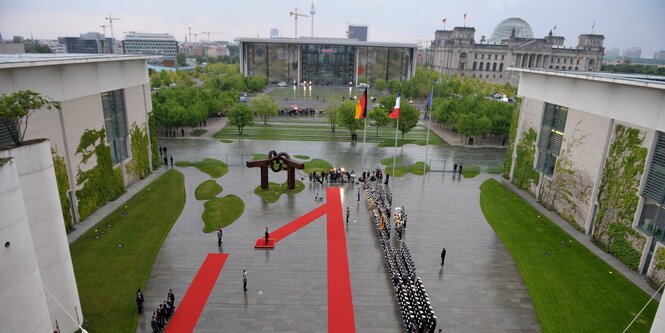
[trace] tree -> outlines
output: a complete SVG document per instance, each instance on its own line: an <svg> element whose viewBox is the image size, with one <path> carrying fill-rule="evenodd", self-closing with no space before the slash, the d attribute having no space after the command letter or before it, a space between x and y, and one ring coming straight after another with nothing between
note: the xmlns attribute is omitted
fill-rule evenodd
<svg viewBox="0 0 665 333"><path fill-rule="evenodd" d="M386 125L391 122L389 121L392 119L388 117L388 114L386 109L382 108L375 108L368 114L368 118L373 121L371 125L376 127L376 135L378 138L378 128Z"/></svg>
<svg viewBox="0 0 665 333"><path fill-rule="evenodd" d="M250 92L259 92L263 90L268 82L268 78L264 76L252 76L246 78L246 85Z"/></svg>
<svg viewBox="0 0 665 333"><path fill-rule="evenodd" d="M176 59L179 66L187 66L186 55L182 52L178 52L176 55Z"/></svg>
<svg viewBox="0 0 665 333"><path fill-rule="evenodd" d="M266 125L269 118L271 116L277 115L278 109L278 103L268 96L264 94L260 94L253 98L252 103L254 108L257 115L263 118L264 122L264 125Z"/></svg>
<svg viewBox="0 0 665 333"><path fill-rule="evenodd" d="M28 90L16 91L10 95L3 94L0 98L0 120L7 129L15 144L20 145L23 141L28 124L29 117L36 111L40 109L45 108L49 110L54 109L61 109L60 103L33 91Z"/></svg>
<svg viewBox="0 0 665 333"><path fill-rule="evenodd" d="M411 106L408 102L402 101L400 104L399 129L402 134L402 139L404 139L405 134L411 131L417 124L419 119L420 113L415 107Z"/></svg>
<svg viewBox="0 0 665 333"><path fill-rule="evenodd" d="M238 102L232 106L230 111L228 115L229 119L229 125L237 127L239 135L242 135L244 127L249 126L253 126L255 123L253 114L250 108L244 103L240 103Z"/></svg>
<svg viewBox="0 0 665 333"><path fill-rule="evenodd" d="M477 116L471 113L467 113L460 116L457 127L460 134L468 137L480 134L481 129L481 125L480 121Z"/></svg>
<svg viewBox="0 0 665 333"><path fill-rule="evenodd" d="M356 103L353 101L348 101L348 100L341 103L337 109L337 124L342 127L346 128L348 130L353 134L359 129L363 128L363 121L359 119L355 119L355 107Z"/></svg>
<svg viewBox="0 0 665 333"><path fill-rule="evenodd" d="M337 105L330 103L328 103L325 109L325 113L331 127L331 132L335 133L335 127L337 123L338 109L338 105Z"/></svg>
<svg viewBox="0 0 665 333"><path fill-rule="evenodd" d="M374 84L374 86L373 88L378 92L380 92L386 89L387 85L386 81L382 79L377 79Z"/></svg>

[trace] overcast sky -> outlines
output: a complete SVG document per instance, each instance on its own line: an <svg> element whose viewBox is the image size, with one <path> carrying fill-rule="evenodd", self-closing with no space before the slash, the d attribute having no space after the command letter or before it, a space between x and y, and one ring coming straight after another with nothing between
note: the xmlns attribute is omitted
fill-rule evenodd
<svg viewBox="0 0 665 333"><path fill-rule="evenodd" d="M369 24L369 40L374 41L414 42L433 40L435 30L444 28L442 18L447 18L447 29L464 24L463 15L467 13L466 26L476 27L476 42L483 35L490 37L495 26L505 18L520 17L531 25L535 37L543 37L556 25L556 34L564 36L566 46L575 46L580 33L590 33L595 20L594 32L605 35L605 47L618 47L622 49L635 46L641 47L643 57L652 57L654 52L665 49L665 0L415 0L411 1L399 0L315 0L314 33L317 37L345 37L346 23ZM232 40L237 37L268 37L270 28L278 28L282 37L294 37L294 20L288 14L296 8L309 14L311 0L149 0L0 0L0 33L5 40L15 35L42 39L53 39L63 36L76 36L83 32L102 31L101 25L109 24L104 18L110 14L121 19L113 22L115 38L122 38L123 32L167 32L173 34L177 40L184 41L189 26L193 32L221 32L210 36L215 40ZM311 19L303 17L298 20L298 35L310 36Z"/></svg>

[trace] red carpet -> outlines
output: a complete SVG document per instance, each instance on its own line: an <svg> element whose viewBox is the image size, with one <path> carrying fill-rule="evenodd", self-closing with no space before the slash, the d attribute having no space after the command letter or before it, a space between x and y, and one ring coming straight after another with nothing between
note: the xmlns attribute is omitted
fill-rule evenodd
<svg viewBox="0 0 665 333"><path fill-rule="evenodd" d="M261 238L258 238L255 244L255 248L274 248L277 242L287 237L287 236L305 226L311 222L325 214L327 207L326 203L311 211L274 231L269 234L269 243L267 246L265 243L265 237Z"/></svg>
<svg viewBox="0 0 665 333"><path fill-rule="evenodd" d="M274 248L276 243L276 240L273 238L269 238L268 244L266 244L265 240L265 236L264 238L261 238L257 239L254 247L257 248Z"/></svg>
<svg viewBox="0 0 665 333"><path fill-rule="evenodd" d="M167 326L166 333L184 333L193 332L195 326L211 292L216 282L229 254L209 253L181 301L176 307L176 311Z"/></svg>
<svg viewBox="0 0 665 333"><path fill-rule="evenodd" d="M348 261L348 257L344 227L343 213L339 188L327 188L327 218L326 222L327 226L327 253L328 297L328 332L355 332L355 324L351 285Z"/></svg>

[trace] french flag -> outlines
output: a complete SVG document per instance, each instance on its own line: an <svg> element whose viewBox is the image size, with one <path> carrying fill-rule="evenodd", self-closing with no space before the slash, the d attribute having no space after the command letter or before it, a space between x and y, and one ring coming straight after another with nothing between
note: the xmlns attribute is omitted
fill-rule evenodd
<svg viewBox="0 0 665 333"><path fill-rule="evenodd" d="M395 106L394 107L393 112L388 115L388 117L395 119L399 119L400 108L401 90L400 90L397 97Z"/></svg>

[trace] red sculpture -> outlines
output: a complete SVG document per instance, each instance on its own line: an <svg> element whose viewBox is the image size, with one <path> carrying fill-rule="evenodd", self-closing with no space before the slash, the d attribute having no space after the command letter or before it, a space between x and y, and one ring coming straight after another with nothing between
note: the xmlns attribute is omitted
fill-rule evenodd
<svg viewBox="0 0 665 333"><path fill-rule="evenodd" d="M264 160L246 161L246 167L261 167L261 189L269 189L268 170L268 166L273 172L278 172L285 169L287 170L287 186L289 190L295 189L295 169L304 169L304 163L292 160L288 154L283 152L277 153L274 151L270 151L268 155L268 159Z"/></svg>

